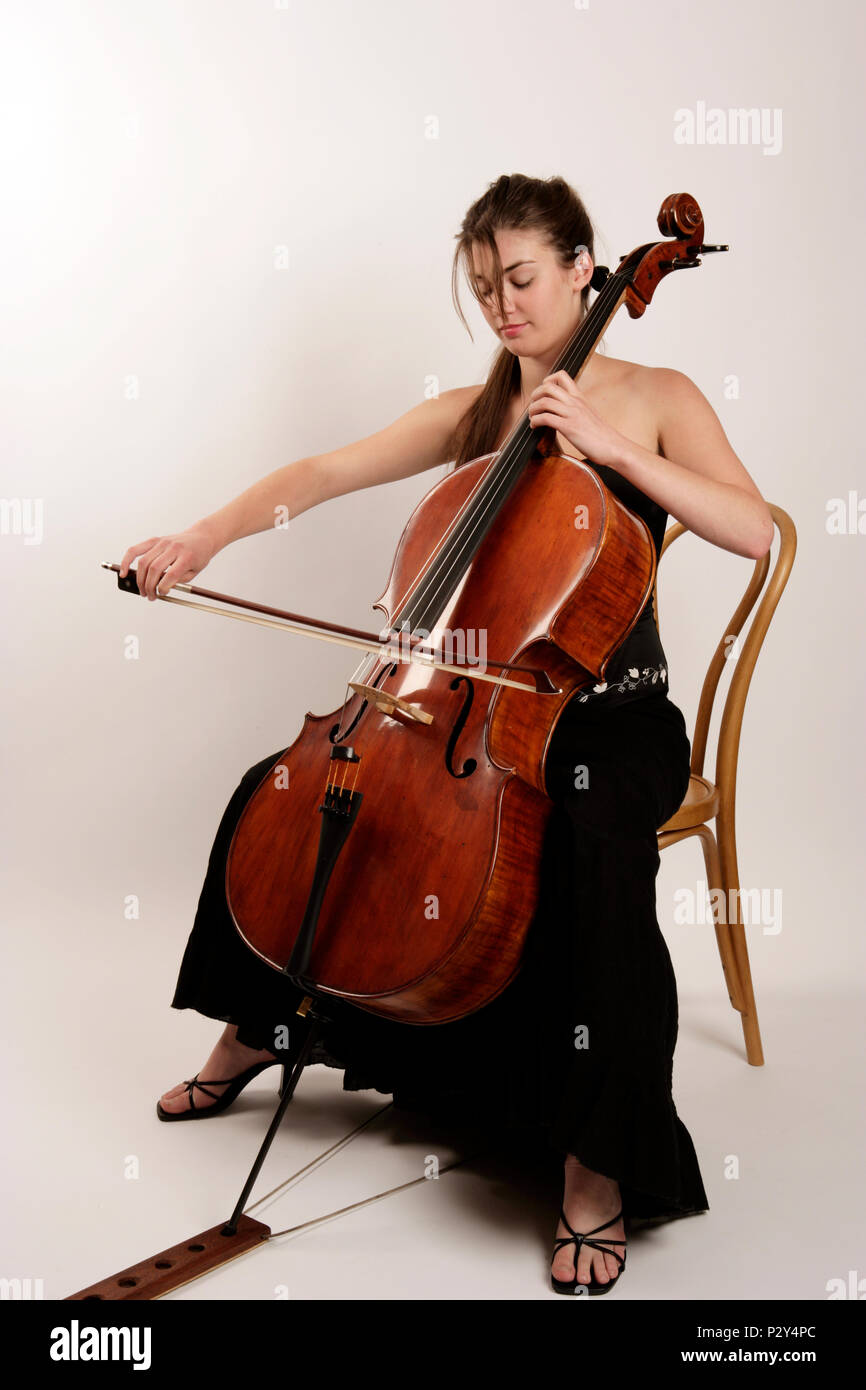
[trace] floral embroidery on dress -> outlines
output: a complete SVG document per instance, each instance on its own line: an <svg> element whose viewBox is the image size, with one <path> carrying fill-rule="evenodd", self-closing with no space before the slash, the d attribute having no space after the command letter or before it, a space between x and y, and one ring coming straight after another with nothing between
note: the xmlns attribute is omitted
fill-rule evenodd
<svg viewBox="0 0 866 1390"><path fill-rule="evenodd" d="M634 690L640 685L648 683L654 685L657 681L666 682L666 670L665 666L643 668L642 672L633 667L628 669L625 675L620 682L609 686L607 682L602 682L594 686L592 690L577 697L579 703L585 703L592 695L603 693L609 689L621 692Z"/></svg>

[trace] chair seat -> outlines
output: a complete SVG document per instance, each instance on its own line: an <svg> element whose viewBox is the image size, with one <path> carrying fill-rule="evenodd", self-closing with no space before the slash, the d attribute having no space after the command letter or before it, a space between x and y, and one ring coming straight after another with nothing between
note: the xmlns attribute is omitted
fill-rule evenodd
<svg viewBox="0 0 866 1390"><path fill-rule="evenodd" d="M659 835L672 831L678 831L703 824L712 819L718 814L719 804L719 792L716 786L702 776L691 774L686 795L679 809L658 831Z"/></svg>

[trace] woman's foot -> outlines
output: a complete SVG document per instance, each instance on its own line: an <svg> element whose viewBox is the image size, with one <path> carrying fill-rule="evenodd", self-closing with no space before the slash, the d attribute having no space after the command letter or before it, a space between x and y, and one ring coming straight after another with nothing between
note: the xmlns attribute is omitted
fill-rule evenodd
<svg viewBox="0 0 866 1390"><path fill-rule="evenodd" d="M202 1085L206 1085L210 1096L197 1085L195 1089L194 1106L195 1110L203 1110L213 1105L226 1089L228 1082L258 1062L275 1059L276 1054L265 1049L256 1050L237 1042L237 1025L227 1025L204 1066L198 1074ZM167 1113L177 1113L191 1109L189 1091L186 1083L180 1083L160 1097L161 1106ZM209 1082L210 1077L221 1079L225 1084L215 1085Z"/></svg>
<svg viewBox="0 0 866 1390"><path fill-rule="evenodd" d="M583 1166L575 1156L568 1155L565 1164L565 1195L562 1205L566 1218L574 1231L587 1233L602 1225L619 1212L622 1204L618 1182ZM604 1284L615 1278L621 1269L615 1255L581 1244L577 1263L577 1279L579 1284L588 1284L594 1278L596 1282ZM552 1261L551 1272L555 1279L570 1283L574 1278L575 1242L558 1248ZM593 1240L603 1243L606 1239L620 1241L625 1240L624 1221L620 1218L593 1236ZM570 1233L560 1218L554 1239L569 1237ZM617 1251L622 1258L625 1254L625 1245L614 1245L610 1248Z"/></svg>

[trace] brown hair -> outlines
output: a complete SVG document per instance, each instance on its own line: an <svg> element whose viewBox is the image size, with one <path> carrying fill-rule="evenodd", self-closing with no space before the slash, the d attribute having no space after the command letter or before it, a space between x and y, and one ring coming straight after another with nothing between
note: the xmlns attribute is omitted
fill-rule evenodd
<svg viewBox="0 0 866 1390"><path fill-rule="evenodd" d="M499 230L527 230L545 235L564 267L573 264L578 248L586 248L594 262L594 229L583 201L563 178L555 176L545 180L517 174L500 176L467 211L458 235L452 270L452 297L457 313L472 337L459 301L458 280L461 261L474 298L482 301L472 264L472 248L477 245L487 246L492 256L494 293L500 314L504 319L502 295L503 272L494 233ZM503 345L498 351L482 391L457 424L447 451L459 466L494 449L506 415L509 400L520 384L520 360ZM587 314L590 283L581 290L582 319Z"/></svg>

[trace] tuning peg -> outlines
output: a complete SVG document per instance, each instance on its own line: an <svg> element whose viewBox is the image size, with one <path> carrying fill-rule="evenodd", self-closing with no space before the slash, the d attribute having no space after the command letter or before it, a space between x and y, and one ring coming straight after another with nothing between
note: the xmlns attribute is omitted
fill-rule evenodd
<svg viewBox="0 0 866 1390"><path fill-rule="evenodd" d="M701 245L698 249L699 254L704 254L716 252L724 252L729 250L730 248L728 244L715 245Z"/></svg>
<svg viewBox="0 0 866 1390"><path fill-rule="evenodd" d="M660 270L676 270L699 267L702 263L699 257L693 257L681 258L677 257L671 260L661 261L658 264Z"/></svg>

